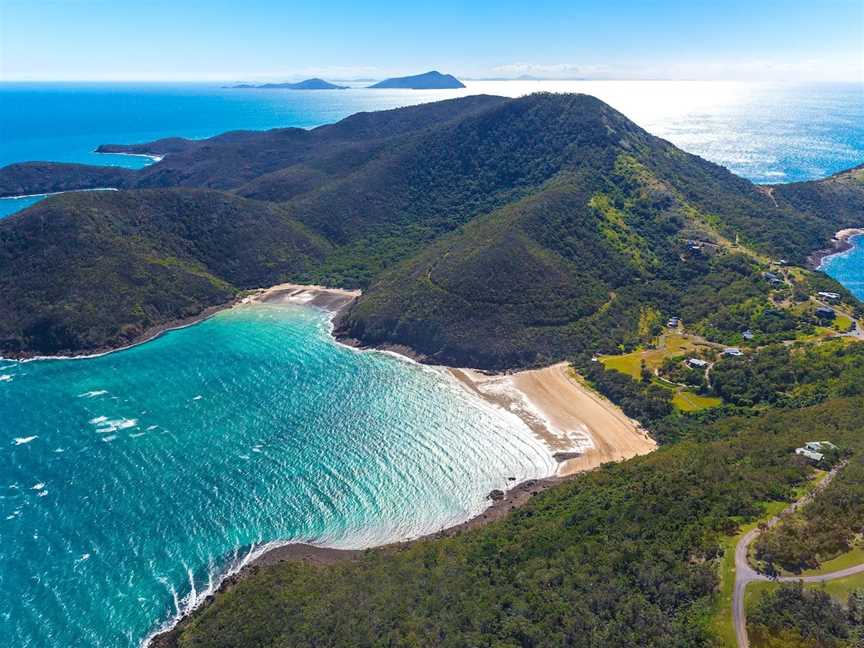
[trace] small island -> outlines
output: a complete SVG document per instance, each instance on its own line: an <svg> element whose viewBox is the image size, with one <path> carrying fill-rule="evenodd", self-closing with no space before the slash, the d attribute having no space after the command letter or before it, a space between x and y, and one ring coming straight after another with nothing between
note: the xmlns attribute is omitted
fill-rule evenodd
<svg viewBox="0 0 864 648"><path fill-rule="evenodd" d="M453 76L448 74L443 74L437 71L431 71L426 73L410 76L390 78L369 86L370 88L379 89L457 89L466 87L463 83Z"/></svg>
<svg viewBox="0 0 864 648"><path fill-rule="evenodd" d="M257 85L253 84L240 84L227 87L233 89L279 89L302 90L337 90L346 89L346 86L337 85L320 78L311 78L298 82L270 83Z"/></svg>

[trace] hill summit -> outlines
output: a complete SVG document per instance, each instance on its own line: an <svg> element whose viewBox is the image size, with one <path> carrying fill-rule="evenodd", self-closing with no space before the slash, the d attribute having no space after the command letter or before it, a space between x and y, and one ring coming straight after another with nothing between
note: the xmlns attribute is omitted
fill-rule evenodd
<svg viewBox="0 0 864 648"><path fill-rule="evenodd" d="M644 343L673 315L708 337L723 342L741 321L757 321L764 312L766 330L804 316L775 309L762 276L773 257L801 263L840 228L858 225L859 213L836 205L861 205L864 186L849 174L818 182L762 188L652 135L597 98L578 94L537 94L516 99L476 96L348 117L340 122L310 130L237 131L198 141L173 138L135 145L106 145L102 150L165 156L152 166L111 176L122 192L54 196L0 223L0 291L9 298L0 314L0 351L8 354L79 352L126 343L150 328L228 301L241 290L289 281L364 289L362 297L337 321L337 334L371 345L404 344L434 363L495 369L529 366ZM0 195L106 186L104 167L34 163L0 168ZM818 279L823 290L847 294L835 281L801 270L799 292ZM233 231L236 213L244 213L245 237ZM159 286L183 289L168 301Z"/></svg>
<svg viewBox="0 0 864 648"><path fill-rule="evenodd" d="M426 73L410 76L390 78L369 86L371 88L390 88L413 89L456 89L465 87L463 83L453 76L449 74L443 74L437 71L430 71Z"/></svg>

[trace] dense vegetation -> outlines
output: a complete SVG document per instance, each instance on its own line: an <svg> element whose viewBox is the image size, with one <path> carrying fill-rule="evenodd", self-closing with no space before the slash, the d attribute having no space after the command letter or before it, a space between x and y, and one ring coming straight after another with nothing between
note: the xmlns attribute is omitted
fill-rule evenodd
<svg viewBox="0 0 864 648"><path fill-rule="evenodd" d="M763 596L748 617L749 638L754 648L858 648L864 640L864 592L856 591L849 595L848 604L845 608L822 591L807 591L800 584L786 585Z"/></svg>
<svg viewBox="0 0 864 648"><path fill-rule="evenodd" d="M282 208L208 190L140 190L127 192L77 193L54 197L0 223L0 293L4 298L0 316L0 354L32 350L51 353L87 351L130 343L152 327L173 319L197 315L205 308L230 301L240 289L269 286L284 280L305 278L305 272L328 252L331 246L288 217Z"/></svg>
<svg viewBox="0 0 864 648"><path fill-rule="evenodd" d="M279 205L269 207L318 235L318 252L259 273L258 281L302 276L313 282L368 289L341 324L341 333L368 343L406 343L437 362L495 368L532 365L594 351L636 345L666 316L676 314L720 338L741 332L723 330L723 325L748 317L761 335L788 335L790 322L764 317L769 291L759 277L765 262L735 240L761 251L800 261L852 216L809 207L819 199L781 200L721 168L655 138L600 101L584 95L537 95L517 99L477 96L376 113L364 113L312 130L290 128L259 132L230 132L201 142L172 138L147 144L102 146L102 151L162 154L165 159L137 172L72 165L23 164L0 169L0 190L25 193L105 184L138 188L193 187L213 189ZM159 277L144 269L134 281L120 270L124 245L104 245L100 255L111 276L80 272L77 280L91 307L123 288L131 298L112 305L127 310L105 329L70 316L63 344L110 345L124 338L114 325L174 320L217 300L218 296L154 305ZM36 284L62 283L63 267L26 263L26 257L45 258L63 223L76 227L81 223L68 219L58 223L42 218L43 232L4 256L3 273ZM22 328L41 314L41 298L11 299L0 321L0 337L23 350L51 352L59 348L54 335L22 335ZM86 199L95 210L134 220L133 201L101 194ZM147 212L156 223L186 218L175 209L170 190L149 199ZM3 236L24 241L29 235L25 217L0 224ZM831 188L814 190L836 200L838 184L846 194L861 191L860 182L831 179ZM54 312L76 311L81 304L58 293L52 296ZM35 209L75 210L80 203L63 196ZM704 251L693 252L686 241L704 241ZM214 274L235 287L249 284ZM247 259L224 259L225 264L246 265ZM130 311L150 312L145 319Z"/></svg>
<svg viewBox="0 0 864 648"><path fill-rule="evenodd" d="M131 184L136 176L134 171L118 167L104 167L75 164L44 162L33 162L8 165L0 170L0 197L28 195L83 189L102 188L122 188Z"/></svg>
<svg viewBox="0 0 864 648"><path fill-rule="evenodd" d="M323 128L228 133L201 142L173 138L142 145L106 145L102 151L166 154L165 159L138 172L38 163L0 168L0 194L113 185L126 191L56 196L0 223L0 353L85 351L125 344L157 326L230 301L242 290L292 280L365 288L364 295L343 316L338 332L372 344L405 343L435 362L490 368L513 368L569 358L591 383L667 443L657 453L582 475L543 493L502 521L458 536L365 553L362 559L322 569L299 563L268 567L196 615L178 637L182 647L401 646L711 646L707 610L715 594L721 538L761 512L763 502L787 500L812 470L793 450L804 441L827 438L853 453L850 465L812 509L766 536L761 556L775 564L804 567L847 547L863 524L861 509L864 344L763 344L806 338L818 325L804 300L816 290L834 290L849 304L852 296L824 275L786 267L781 287L764 281L770 255L798 262L864 211L860 168L817 183L760 188L649 134L600 101L581 95L537 95L519 99L475 97L355 116ZM645 367L639 379L604 369L591 355L629 351L655 337L672 315L709 339L738 344L744 328L755 333L748 357L720 359L709 376L671 364L660 368L678 381L721 394L728 405L686 416L673 410L671 398ZM769 637L785 604L797 619L838 617L839 611L802 595L766 601L755 631ZM827 641L853 635L841 623Z"/></svg>
<svg viewBox="0 0 864 648"><path fill-rule="evenodd" d="M845 340L836 340L817 345L803 344L793 346L777 345L767 347L745 357L725 358L716 364L711 373L714 390L728 402L739 405L770 404L797 407L816 403L832 397L864 394L864 345L851 343Z"/></svg>
<svg viewBox="0 0 864 648"><path fill-rule="evenodd" d="M534 497L530 503L501 521L449 538L421 541L404 548L368 550L360 560L324 567L289 562L267 567L194 615L178 639L182 647L419 646L711 646L712 640L705 613L714 594L720 538L742 521L761 513L761 501L791 498L791 489L803 481L810 471L790 450L810 438L814 426L846 446L860 449L860 412L864 402L859 397L797 411L723 420L698 427L703 442L687 441L663 447L655 453L580 476Z"/></svg>
<svg viewBox="0 0 864 648"><path fill-rule="evenodd" d="M791 572L799 573L803 570L817 568L823 562L850 550L864 533L864 458L856 456L837 476L822 494L797 514L784 519L781 523L763 533L754 544L756 559L762 562L766 570L770 573L778 568Z"/></svg>

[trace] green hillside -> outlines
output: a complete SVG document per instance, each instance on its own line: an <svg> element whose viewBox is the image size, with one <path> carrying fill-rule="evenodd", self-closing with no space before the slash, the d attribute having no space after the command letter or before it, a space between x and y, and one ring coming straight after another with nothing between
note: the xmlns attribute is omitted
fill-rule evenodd
<svg viewBox="0 0 864 648"><path fill-rule="evenodd" d="M104 151L162 154L166 158L139 171L114 171L118 186L164 188L147 199L147 244L157 257L174 244L175 229L191 217L193 235L206 207L178 211L171 193L181 186L221 190L224 205L246 205L230 194L256 199L249 213L242 209L248 246L284 258L253 271L251 258L235 258L239 243L202 258L194 245L188 257L234 289L292 277L368 291L341 323L340 332L369 344L404 343L440 362L499 368L532 365L594 351L609 352L645 341L662 317L679 313L691 324L712 331L742 299L767 301L768 289L758 280L772 256L799 262L840 228L853 222L853 211L833 210L833 203L864 200L864 185L842 175L822 182L765 190L651 135L599 100L585 95L538 94L518 99L478 96L349 117L339 123L310 130L237 131L200 141L171 138L147 144L103 146ZM100 273L26 261L56 253L78 256L80 250L63 250L59 229L84 222L72 218L82 205L123 222L135 218L138 193L120 194L57 198L2 224L3 236L18 243L3 251L4 276L15 275L17 285L64 285L76 271L75 291L54 293L50 301L12 288L8 311L0 319L0 349L39 352L108 346L130 337L119 328L134 330L184 317L225 298L232 291L207 281L190 292L147 271L132 282L125 256L132 240L100 247ZM36 163L0 168L0 185L21 192L111 184L104 168ZM289 262L283 247L274 252L267 224L278 214L306 236L317 235L314 254L303 252ZM141 298L117 299L117 288L134 284L130 294L178 292L141 316ZM66 314L61 332L44 323L30 330L48 312ZM58 208L68 217L55 222L43 215ZM242 266L247 275L233 278L223 271ZM37 218L44 229L35 237L29 231ZM694 255L688 246L695 239L704 251ZM821 289L842 290L826 278ZM87 246L96 240L76 233ZM112 304L110 315L98 304Z"/></svg>
<svg viewBox="0 0 864 648"><path fill-rule="evenodd" d="M49 198L32 208L0 222L0 292L4 297L4 308L0 310L0 353L35 351L42 353L80 352L130 343L155 325L200 313L203 309L230 301L240 289L267 286L290 279L302 279L306 270L330 252L330 245L291 219L278 207L212 191L175 189L66 194Z"/></svg>
<svg viewBox="0 0 864 648"><path fill-rule="evenodd" d="M814 426L844 446L861 450L860 411L864 404L860 398L787 413L728 419L709 425L695 423L704 442L687 441L665 447L652 454L581 475L541 494L503 520L451 538L420 541L406 548L368 550L361 559L324 567L294 562L265 567L205 608L161 647L218 648L334 646L463 647L559 647L628 646L693 648L715 646L708 615L715 596L721 541L742 522L760 515L766 502L786 501L811 472L790 450L808 438Z"/></svg>

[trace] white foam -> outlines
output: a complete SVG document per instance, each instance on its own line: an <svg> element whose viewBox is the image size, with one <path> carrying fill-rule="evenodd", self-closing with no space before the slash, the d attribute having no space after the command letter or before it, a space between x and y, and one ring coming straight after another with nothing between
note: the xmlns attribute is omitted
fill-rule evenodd
<svg viewBox="0 0 864 648"><path fill-rule="evenodd" d="M3 374L1 375L0 376L0 382L10 382L13 380L13 376L9 374Z"/></svg>
<svg viewBox="0 0 864 648"><path fill-rule="evenodd" d="M290 302L304 304L309 302L313 300L316 296L314 292L310 291L302 291L304 292L296 293L291 295L286 299Z"/></svg>
<svg viewBox="0 0 864 648"><path fill-rule="evenodd" d="M84 553L74 562L79 563L90 559L91 554L88 553Z"/></svg>
<svg viewBox="0 0 864 648"><path fill-rule="evenodd" d="M78 395L79 398L92 398L104 395L109 392L106 390L92 390L94 391L89 391Z"/></svg>
<svg viewBox="0 0 864 648"><path fill-rule="evenodd" d="M112 433L121 430L137 427L138 425L138 419L128 419L124 418L112 419L102 416L90 420L90 423L96 425L96 433L103 434Z"/></svg>
<svg viewBox="0 0 864 648"><path fill-rule="evenodd" d="M103 436L102 441L107 442L111 442L117 438L116 435L110 435L105 437L104 438Z"/></svg>
<svg viewBox="0 0 864 648"><path fill-rule="evenodd" d="M45 490L41 490L37 495L39 497L43 497L47 495L48 494L48 490L46 488Z"/></svg>
<svg viewBox="0 0 864 648"><path fill-rule="evenodd" d="M259 545L252 544L247 553L241 556L238 550L234 550L234 559L225 570L217 571L211 560L207 585L201 592L197 591L191 570L186 569L190 580L190 592L181 598L174 587L165 577L157 576L157 580L164 585L172 596L174 603L174 613L172 617L158 627L141 641L139 648L148 648L153 638L157 635L172 629L185 617L194 611L209 597L214 594L226 579L241 571L244 567L272 549L289 544L295 541L266 542Z"/></svg>
<svg viewBox="0 0 864 648"><path fill-rule="evenodd" d="M14 445L20 445L29 443L38 438L38 434L33 436L25 437L14 438Z"/></svg>
<svg viewBox="0 0 864 648"><path fill-rule="evenodd" d="M40 482L38 483L37 483L31 487L31 490L41 490L45 488L45 483Z"/></svg>

